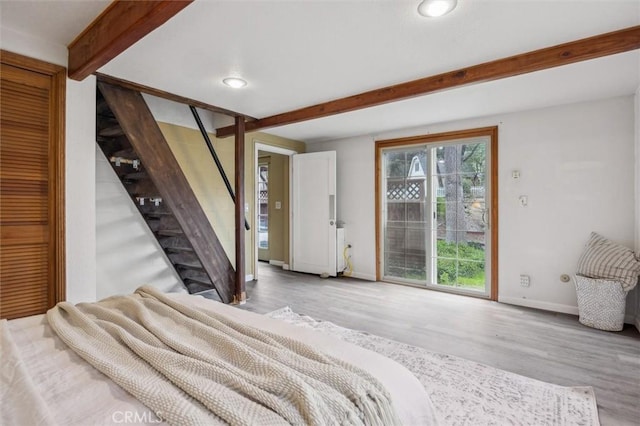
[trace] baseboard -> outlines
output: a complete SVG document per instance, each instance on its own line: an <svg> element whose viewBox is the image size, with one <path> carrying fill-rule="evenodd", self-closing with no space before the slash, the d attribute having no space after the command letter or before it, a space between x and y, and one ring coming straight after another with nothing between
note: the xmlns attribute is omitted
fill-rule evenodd
<svg viewBox="0 0 640 426"><path fill-rule="evenodd" d="M245 280L246 282L250 281L253 281L254 279L254 275L252 274L248 274L245 276Z"/></svg>
<svg viewBox="0 0 640 426"><path fill-rule="evenodd" d="M350 276L351 277L364 280L372 281L376 281L376 279L375 275L366 274L357 272L352 272Z"/></svg>
<svg viewBox="0 0 640 426"><path fill-rule="evenodd" d="M285 261L277 260L269 260L269 264L271 265L283 267L285 263L283 262Z"/></svg>
<svg viewBox="0 0 640 426"><path fill-rule="evenodd" d="M635 325L638 320L636 316L632 314L626 314L624 318L624 322L627 324L630 324Z"/></svg>
<svg viewBox="0 0 640 426"><path fill-rule="evenodd" d="M290 270L290 265L285 263L285 264L282 265L282 269L285 270Z"/></svg>
<svg viewBox="0 0 640 426"><path fill-rule="evenodd" d="M540 301L527 299L507 297L499 297L498 301L502 303L528 307L549 311L565 313L575 315L579 315L578 308L573 306ZM635 317L631 315L626 315L624 319L624 323L634 325L640 332L640 317Z"/></svg>
<svg viewBox="0 0 640 426"><path fill-rule="evenodd" d="M498 299L499 302L509 304L533 308L555 312L567 313L568 314L578 315L578 308L575 306L554 303L535 300L518 298L512 297L503 297L499 296Z"/></svg>

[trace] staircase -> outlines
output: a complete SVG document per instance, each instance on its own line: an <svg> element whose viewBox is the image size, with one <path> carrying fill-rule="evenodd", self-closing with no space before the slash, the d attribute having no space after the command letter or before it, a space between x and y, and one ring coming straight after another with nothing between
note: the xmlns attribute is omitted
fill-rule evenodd
<svg viewBox="0 0 640 426"><path fill-rule="evenodd" d="M190 293L196 293L215 290L222 302L229 303L233 301L235 282L234 270L186 178L140 93L133 90L98 82L96 136L97 142L107 158L147 224Z"/></svg>

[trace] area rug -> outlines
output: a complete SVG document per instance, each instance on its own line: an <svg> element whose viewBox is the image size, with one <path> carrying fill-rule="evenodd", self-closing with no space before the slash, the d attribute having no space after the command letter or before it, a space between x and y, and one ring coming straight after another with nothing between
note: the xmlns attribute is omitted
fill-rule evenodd
<svg viewBox="0 0 640 426"><path fill-rule="evenodd" d="M326 321L321 321L293 312L288 306L265 315L299 326L323 332L388 357L405 366L418 378L431 398L441 425L521 425L544 426L548 425L569 426L598 426L599 422L595 396L592 387L564 387L536 380L454 356L434 353L421 348L398 342L364 332L341 327Z"/></svg>

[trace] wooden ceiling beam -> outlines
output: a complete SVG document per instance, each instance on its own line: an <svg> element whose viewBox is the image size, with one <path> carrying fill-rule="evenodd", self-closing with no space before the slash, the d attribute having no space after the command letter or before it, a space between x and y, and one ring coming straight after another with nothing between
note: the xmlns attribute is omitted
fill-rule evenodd
<svg viewBox="0 0 640 426"><path fill-rule="evenodd" d="M620 30L492 61L469 67L374 90L343 98L263 118L246 124L246 132L311 120L437 92L461 86L496 80L629 51L640 49L640 25ZM235 126L226 126L216 130L217 137L226 137L235 133Z"/></svg>
<svg viewBox="0 0 640 426"><path fill-rule="evenodd" d="M244 117L245 120L250 121L256 120L256 118L230 110L193 99L185 97L161 90L104 74L95 72L97 73L93 73L97 76L98 81L125 88L162 98L183 104L193 106L201 109L234 117Z"/></svg>
<svg viewBox="0 0 640 426"><path fill-rule="evenodd" d="M160 26L190 4L194 0L150 0L130 1L114 0L68 47L69 54L68 61L69 78L80 81L93 73L136 42Z"/></svg>

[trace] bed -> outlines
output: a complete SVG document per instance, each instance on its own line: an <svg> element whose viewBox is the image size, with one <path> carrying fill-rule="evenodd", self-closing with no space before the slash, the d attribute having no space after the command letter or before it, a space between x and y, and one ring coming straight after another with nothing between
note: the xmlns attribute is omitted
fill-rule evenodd
<svg viewBox="0 0 640 426"><path fill-rule="evenodd" d="M73 314L63 310L55 312L56 316L39 315L0 323L2 338L2 425L56 424L75 425L104 424L161 424L166 421L173 424L213 424L220 423L255 424L257 419L263 419L267 423L295 423L279 417L261 417L247 409L247 417L239 418L234 413L227 418L222 414L212 415L210 423L196 417L173 417L164 412L162 404L173 404L172 392L183 393L179 398L193 402L200 410L206 404L196 400L205 385L199 385L201 379L190 375L200 367L188 368L186 378L170 378L170 385L180 385L178 390L167 389L152 398L169 395L162 401L154 400L153 410L145 398L148 392L155 393L160 386L169 386L164 382L154 382L149 389L135 381L136 371L128 372L129 360L111 367L100 364L110 349L98 345L96 354L88 355L95 347L86 348L84 342L78 342L74 352L65 341L70 335L87 333L87 328L79 331L65 323ZM336 362L342 368L355 368L361 375L369 378L387 395L395 417L381 420L379 424L396 423L410 425L429 425L438 423L430 397L416 377L402 365L388 358L332 336L199 297L182 294L170 294L159 296L156 289L143 288L151 297L166 298L166 303L174 307L185 306L207 316L223 318L238 329L259 330L282 344L300 345L307 350L317 350ZM144 404L121 386L123 380L133 387L140 385ZM187 327L176 332L186 339L198 335L195 330ZM153 361L173 372L172 357ZM324 423L313 416L300 423ZM358 424L362 419L347 418L346 423ZM161 330L169 329L169 321L158 325ZM215 387L209 393L228 392ZM182 362L177 362L174 368L183 368ZM240 391L233 385L232 394ZM109 377L98 370L109 372ZM128 298L141 298L139 294ZM236 396L229 394L232 402ZM242 361L235 360L235 367ZM366 424L376 423L367 419ZM300 403L294 398L294 405ZM60 335L53 331L54 326ZM94 364L87 362L88 357Z"/></svg>

